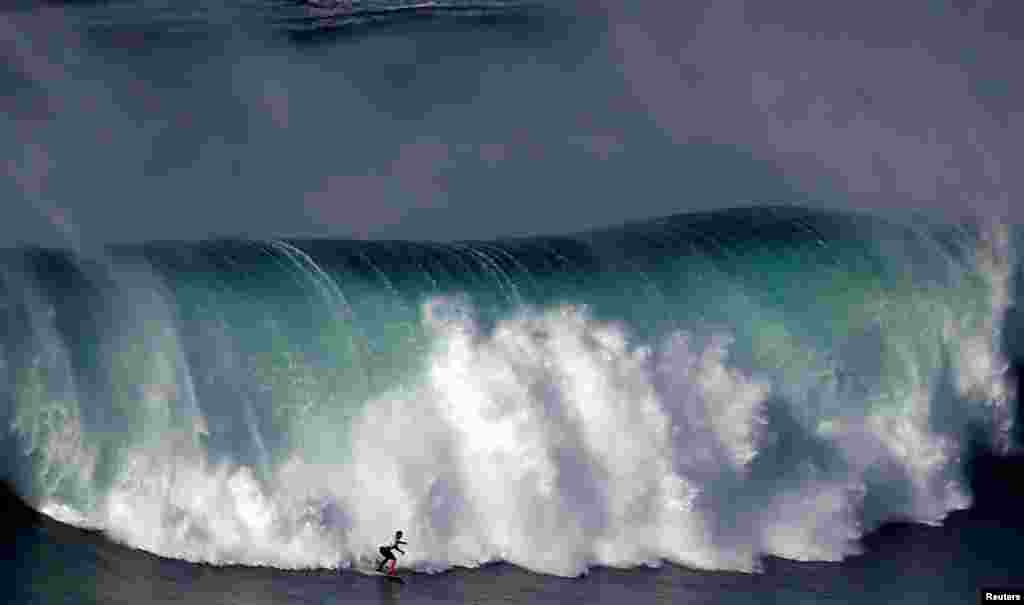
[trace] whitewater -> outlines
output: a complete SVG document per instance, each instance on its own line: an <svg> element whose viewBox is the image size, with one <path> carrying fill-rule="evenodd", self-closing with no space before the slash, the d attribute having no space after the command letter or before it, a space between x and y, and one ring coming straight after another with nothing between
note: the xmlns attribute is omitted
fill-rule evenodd
<svg viewBox="0 0 1024 605"><path fill-rule="evenodd" d="M903 519L932 524L972 503L963 475L963 456L972 437L1003 453L1011 450L1013 391L1002 346L1002 319L1012 305L1013 237L1002 225L963 226L789 207L759 207L683 215L569 236L441 243L299 240L167 242L84 251L21 249L0 252L0 381L4 472L33 507L68 524L99 529L112 540L164 557L220 565L366 569L387 537L400 528L412 545L401 564L426 573L501 561L543 574L577 576L596 566L635 567L669 562L696 569L758 571L766 554L799 561L838 561L860 552L859 538L888 520Z"/></svg>

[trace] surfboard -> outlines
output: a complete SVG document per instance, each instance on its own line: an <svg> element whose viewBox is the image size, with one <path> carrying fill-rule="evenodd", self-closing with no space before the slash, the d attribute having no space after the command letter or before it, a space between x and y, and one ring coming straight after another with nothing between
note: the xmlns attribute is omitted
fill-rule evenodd
<svg viewBox="0 0 1024 605"><path fill-rule="evenodd" d="M394 571L395 570L381 572L376 568L364 571L369 575L377 576L392 582L400 584L405 584L405 580Z"/></svg>
<svg viewBox="0 0 1024 605"><path fill-rule="evenodd" d="M372 576L379 577L386 580L397 583L401 584L405 584L405 580L400 576L396 575L392 575L388 573L384 572L379 572L375 570L370 571L366 571L367 574Z"/></svg>

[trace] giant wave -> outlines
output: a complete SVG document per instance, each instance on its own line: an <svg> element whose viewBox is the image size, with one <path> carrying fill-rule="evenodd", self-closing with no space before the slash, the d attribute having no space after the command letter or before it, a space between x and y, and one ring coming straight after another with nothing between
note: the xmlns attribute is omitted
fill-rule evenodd
<svg viewBox="0 0 1024 605"><path fill-rule="evenodd" d="M1000 345L1001 320L1011 304L1012 244L1006 229L934 225L788 207L763 207L684 215L571 236L441 244L315 240L222 241L111 247L98 252L13 249L0 254L0 300L4 474L44 513L72 524L101 528L110 538L160 555L194 561L298 568L363 566L392 531L401 527L413 543L406 562L424 572L502 560L539 572L571 576L595 565L632 566L669 561L698 568L756 570L763 554L802 560L837 560L857 551L857 538L886 519L905 518L931 523L970 503L960 464L969 435L980 434L997 448L1009 448L1013 398Z"/></svg>

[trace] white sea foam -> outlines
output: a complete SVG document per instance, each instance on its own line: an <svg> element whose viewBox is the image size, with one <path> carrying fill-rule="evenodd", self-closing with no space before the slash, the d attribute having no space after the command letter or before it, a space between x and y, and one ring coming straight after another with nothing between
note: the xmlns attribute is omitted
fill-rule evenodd
<svg viewBox="0 0 1024 605"><path fill-rule="evenodd" d="M585 307L521 308L494 322L482 321L468 297L434 297L423 303L419 317L427 348L419 369L365 403L349 426L335 426L322 414L295 418L302 438L275 464L259 438L260 469L227 459L212 463L202 409L191 393L181 410L192 422L170 422L172 392L151 386L172 384L186 362L173 329L157 329L140 403L155 411L137 416L138 438L126 439L111 483L97 484L86 511L56 492L41 510L71 524L103 528L115 540L165 556L219 564L236 563L290 568L367 566L394 530L402 528L411 544L402 564L429 571L502 560L544 573L575 576L593 565L629 566L670 561L701 568L756 570L763 554L806 560L837 560L857 551L856 539L872 524L895 515L933 523L970 500L958 477L964 430L972 420L988 420L997 441L1008 439L1013 393L1005 379L1006 364L999 352L1000 321L1009 304L1010 257L1006 233L995 229L970 264L989 290L989 307L958 316L951 307L938 313L945 321L941 339L949 355L948 378L906 348L896 347L904 366L888 390L845 391L825 372L816 397L829 399L826 406L812 407L808 387L743 367L734 357L737 337L724 327L678 329L644 342L626 324L597 319ZM89 483L98 458L74 405L53 417L33 399L21 407L15 427L49 473L79 461L80 482ZM60 342L43 313L36 329L52 346ZM132 299L134 308L146 300L168 327L170 312L155 299ZM829 356L802 350L800 359L813 359L807 383ZM54 376L67 374L65 351L49 362ZM253 410L249 411L250 432L260 436ZM942 379L952 381L952 393L942 392ZM781 350L795 351L793 336ZM325 449L334 439L346 445Z"/></svg>
<svg viewBox="0 0 1024 605"><path fill-rule="evenodd" d="M596 321L584 309L569 306L543 311L524 311L484 331L466 300L438 298L425 303L422 316L434 344L421 378L368 403L352 429L351 458L334 464L307 464L300 448L270 483L258 481L247 467L210 466L197 449L140 450L90 520L124 543L163 555L195 561L271 565L286 568L366 564L394 529L403 528L412 544L403 564L430 571L501 559L542 572L575 576L595 564L627 566L667 560L703 568L757 569L759 555L769 553L796 559L834 560L856 551L854 540L863 532L858 508L866 490L865 472L882 463L902 469L891 478L914 494L903 513L929 521L967 503L958 485L935 481L957 454L956 443L927 431L927 384L914 391L907 416L869 413L836 421L827 437L836 465L813 463L814 451L793 451L790 459L761 459L784 435L766 419L772 385L730 365L728 333L674 332L655 346L635 346L625 325ZM79 524L66 507L51 503L44 512Z"/></svg>

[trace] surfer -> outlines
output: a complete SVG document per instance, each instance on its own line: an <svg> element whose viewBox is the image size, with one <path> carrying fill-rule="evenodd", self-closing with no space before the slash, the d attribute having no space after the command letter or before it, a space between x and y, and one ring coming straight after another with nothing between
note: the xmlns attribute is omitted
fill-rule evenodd
<svg viewBox="0 0 1024 605"><path fill-rule="evenodd" d="M388 561L392 561L391 569L389 573L393 574L397 560L392 551L396 550L403 555L406 554L399 546L408 544L408 542L402 540L403 531L396 531L394 543L389 546L380 546L379 551L385 559L378 563L377 572L383 572L384 567Z"/></svg>

